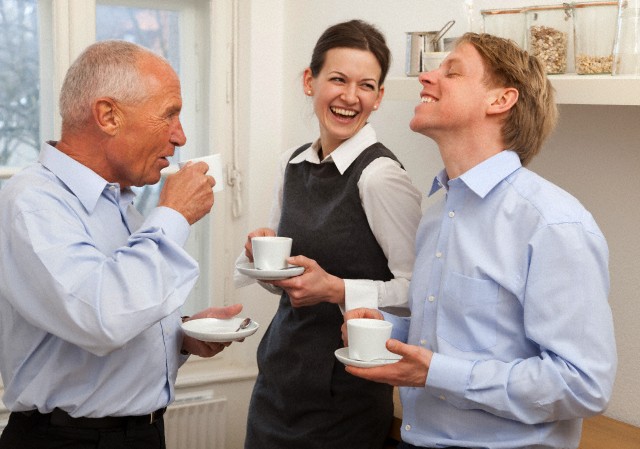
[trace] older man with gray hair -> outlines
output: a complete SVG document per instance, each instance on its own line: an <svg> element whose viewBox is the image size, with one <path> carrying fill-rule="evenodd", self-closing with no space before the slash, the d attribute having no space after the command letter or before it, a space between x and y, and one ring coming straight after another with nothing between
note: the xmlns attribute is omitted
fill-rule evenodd
<svg viewBox="0 0 640 449"><path fill-rule="evenodd" d="M132 206L135 196L130 187L157 183L176 147L187 142L179 119L182 103L179 78L166 60L142 47L122 41L105 41L89 46L69 68L60 96L62 131L60 141L44 143L38 161L11 178L0 192L0 369L5 387L4 402L12 414L0 440L1 449L82 448L165 448L162 414L173 398L177 371L191 353L209 358L224 349L225 344L200 342L182 334L180 309L199 276L198 265L183 248L191 226L209 212L213 205L213 178L206 175L206 163L189 164L166 179L157 207L145 218ZM238 305L206 309L193 317L233 317L243 308Z"/></svg>

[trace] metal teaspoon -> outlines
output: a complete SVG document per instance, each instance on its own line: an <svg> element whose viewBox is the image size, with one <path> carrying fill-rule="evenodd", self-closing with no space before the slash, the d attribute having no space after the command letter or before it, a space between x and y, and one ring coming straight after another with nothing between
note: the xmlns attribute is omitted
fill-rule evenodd
<svg viewBox="0 0 640 449"><path fill-rule="evenodd" d="M248 327L251 322L251 318L246 317L242 322L241 322L239 326L236 330L235 332L237 332Z"/></svg>

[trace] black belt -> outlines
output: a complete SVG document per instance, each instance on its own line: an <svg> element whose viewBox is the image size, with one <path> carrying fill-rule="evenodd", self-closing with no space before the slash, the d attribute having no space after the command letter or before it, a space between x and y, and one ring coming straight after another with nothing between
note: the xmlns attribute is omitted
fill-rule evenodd
<svg viewBox="0 0 640 449"><path fill-rule="evenodd" d="M42 414L36 410L21 412L24 415L37 418L47 418L51 426L93 429L102 429L123 428L129 426L149 425L161 419L167 408L159 409L147 415L135 416L121 416L123 417L110 416L98 418L78 417L76 418L72 417L66 412L60 409L56 408L50 413L46 414Z"/></svg>
<svg viewBox="0 0 640 449"><path fill-rule="evenodd" d="M438 449L436 448L420 446L416 446L409 443L403 442L401 442L398 447L404 449ZM457 446L448 446L440 449L470 449Z"/></svg>
<svg viewBox="0 0 640 449"><path fill-rule="evenodd" d="M466 448L457 446L446 446L448 447L438 448L441 449L468 449L470 448ZM439 449L437 448L428 447L418 446L413 446L413 445L409 447L411 448L420 449Z"/></svg>
<svg viewBox="0 0 640 449"><path fill-rule="evenodd" d="M424 446L415 446L412 444L402 441L398 447L400 448L407 449L437 449L439 448ZM459 446L447 446L439 449L470 449Z"/></svg>

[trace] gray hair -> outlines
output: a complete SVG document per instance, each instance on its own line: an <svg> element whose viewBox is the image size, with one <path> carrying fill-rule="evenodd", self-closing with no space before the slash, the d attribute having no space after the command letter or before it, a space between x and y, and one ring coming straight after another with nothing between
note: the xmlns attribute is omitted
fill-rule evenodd
<svg viewBox="0 0 640 449"><path fill-rule="evenodd" d="M59 102L60 113L63 121L63 127L77 127L83 125L91 116L91 106L94 100L101 97L109 97L126 104L130 104L142 101L146 95L146 90L139 71L138 63L143 55L151 55L166 62L164 58L139 45L125 41L117 40L108 40L95 43L86 48L73 63L67 72L61 90Z"/></svg>

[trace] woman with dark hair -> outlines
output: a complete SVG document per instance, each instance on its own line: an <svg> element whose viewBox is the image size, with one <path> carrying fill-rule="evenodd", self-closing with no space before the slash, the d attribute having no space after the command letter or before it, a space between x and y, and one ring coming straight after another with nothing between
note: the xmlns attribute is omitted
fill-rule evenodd
<svg viewBox="0 0 640 449"><path fill-rule="evenodd" d="M291 237L293 241L291 264L305 267L302 276L260 284L281 295L279 308L258 348L259 373L251 399L245 448L341 448L382 448L389 430L393 412L392 387L349 376L333 353L342 347L341 332L344 311L367 304L375 308L405 305L414 258L413 240L421 214L421 196L397 158L378 141L368 118L379 107L384 91L383 83L389 67L390 53L383 35L373 26L357 19L329 27L317 42L310 65L303 73L303 93L311 98L319 125L320 136L316 141L288 151L283 157L269 226L250 233L239 262L253 260L251 237L275 235ZM242 276L236 273L236 286L243 283Z"/></svg>

